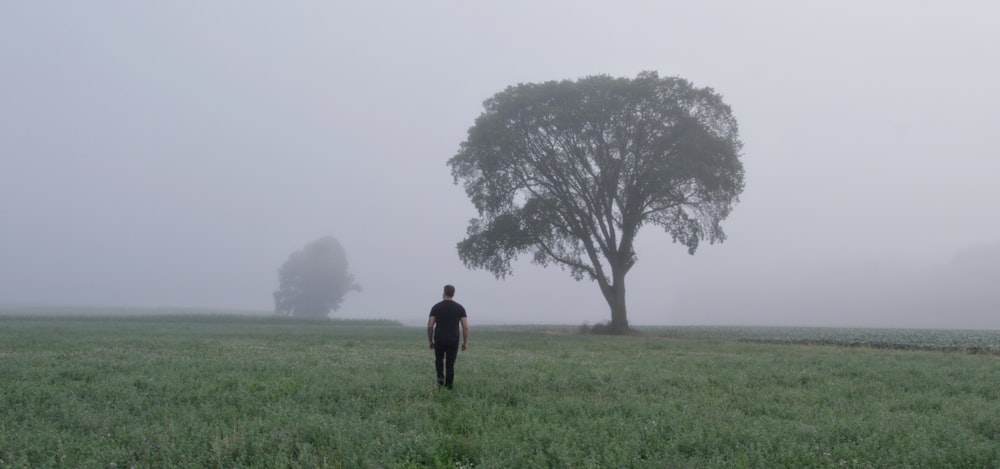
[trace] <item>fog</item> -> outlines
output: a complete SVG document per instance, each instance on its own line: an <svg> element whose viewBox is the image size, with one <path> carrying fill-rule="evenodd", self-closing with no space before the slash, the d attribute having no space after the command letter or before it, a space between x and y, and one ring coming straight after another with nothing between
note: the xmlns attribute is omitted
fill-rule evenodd
<svg viewBox="0 0 1000 469"><path fill-rule="evenodd" d="M506 280L463 267L455 248L476 212L446 166L489 97L510 85L593 75L633 76L647 69L721 92L740 123L747 188L725 226L726 243L702 246L693 257L652 226L639 234L638 263L627 278L631 324L700 324L1000 328L1000 183L1000 155L999 30L1000 4L985 1L543 2L78 2L41 0L0 4L0 304L271 310L280 264L308 242L329 234L341 241L362 293L349 293L336 317L393 319L419 325L445 283L453 283L473 323L594 323L611 318L595 282L575 282L566 271L519 262Z"/></svg>

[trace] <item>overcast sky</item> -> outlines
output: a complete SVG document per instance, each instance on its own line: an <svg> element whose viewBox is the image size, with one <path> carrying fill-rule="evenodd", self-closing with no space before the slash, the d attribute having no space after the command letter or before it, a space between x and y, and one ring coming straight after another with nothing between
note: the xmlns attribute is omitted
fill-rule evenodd
<svg viewBox="0 0 1000 469"><path fill-rule="evenodd" d="M272 309L279 265L308 242L330 234L342 243L362 293L350 293L335 316L422 322L444 283L454 283L473 323L594 323L611 318L595 282L576 282L565 272L520 261L506 281L463 267L454 248L476 212L446 166L489 97L510 85L604 74L631 77L646 69L684 78L722 94L740 123L747 188L725 226L727 242L702 246L693 257L652 226L639 235L638 264L627 277L629 318L633 324L734 324L1000 328L1000 153L1000 60L1000 3L988 1L711 1L305 2L221 1L31 1L0 3L0 304Z"/></svg>

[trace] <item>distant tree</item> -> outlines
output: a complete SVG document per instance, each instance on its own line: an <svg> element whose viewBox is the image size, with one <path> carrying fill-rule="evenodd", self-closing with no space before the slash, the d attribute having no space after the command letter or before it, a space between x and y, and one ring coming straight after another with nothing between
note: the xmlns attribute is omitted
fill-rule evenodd
<svg viewBox="0 0 1000 469"><path fill-rule="evenodd" d="M354 283L354 277L348 271L348 264L345 251L336 239L328 236L309 243L302 249L291 254L289 258L279 269L279 289L274 292L275 310L277 314L292 316L319 317L328 316L331 310L337 310L348 292L361 290L360 286Z"/></svg>
<svg viewBox="0 0 1000 469"><path fill-rule="evenodd" d="M719 223L728 216L744 186L744 168L739 158L742 145L731 109L711 88L696 88L681 78L660 78L656 72L642 72L635 79L593 76L577 80L511 86L484 102L485 111L476 119L459 151L448 163L457 184L460 180L481 218L470 220L466 238L458 244L458 254L467 267L485 269L500 278L512 273L510 261L529 251L535 263L545 266L552 263L568 269L575 279L595 279L611 310L610 331L623 332L628 329L624 278L637 260L633 242L641 226L655 224L694 254L700 241L721 242L726 237Z"/></svg>

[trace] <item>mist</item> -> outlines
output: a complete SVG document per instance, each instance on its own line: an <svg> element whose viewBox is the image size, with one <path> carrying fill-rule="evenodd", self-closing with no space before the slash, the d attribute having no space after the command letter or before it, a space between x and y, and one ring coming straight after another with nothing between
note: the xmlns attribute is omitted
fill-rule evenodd
<svg viewBox="0 0 1000 469"><path fill-rule="evenodd" d="M360 291L348 294L335 317L392 319L420 325L446 282L454 284L473 324L596 323L611 317L596 284L522 260L506 280L464 268L454 248L477 213L446 167L488 98L510 85L595 75L631 76L648 69L721 92L740 123L747 188L725 226L727 241L700 247L694 256L650 226L637 239L638 262L627 278L629 321L641 325L722 324L812 326L1000 328L1000 298L993 284L1000 275L1000 157L1000 94L991 91L1000 80L1000 63L991 59L1000 40L1000 6L987 2L786 2L508 2L495 6L453 1L425 3L140 3L6 2L0 10L0 305L272 310L278 267L305 243L329 234L342 243Z"/></svg>

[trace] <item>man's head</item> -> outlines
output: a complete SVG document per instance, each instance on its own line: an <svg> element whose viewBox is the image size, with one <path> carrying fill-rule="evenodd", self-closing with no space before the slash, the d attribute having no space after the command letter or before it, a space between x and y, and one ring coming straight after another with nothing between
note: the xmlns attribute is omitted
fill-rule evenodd
<svg viewBox="0 0 1000 469"><path fill-rule="evenodd" d="M454 286L449 284L444 286L443 294L444 298L453 298L455 293L455 288Z"/></svg>

